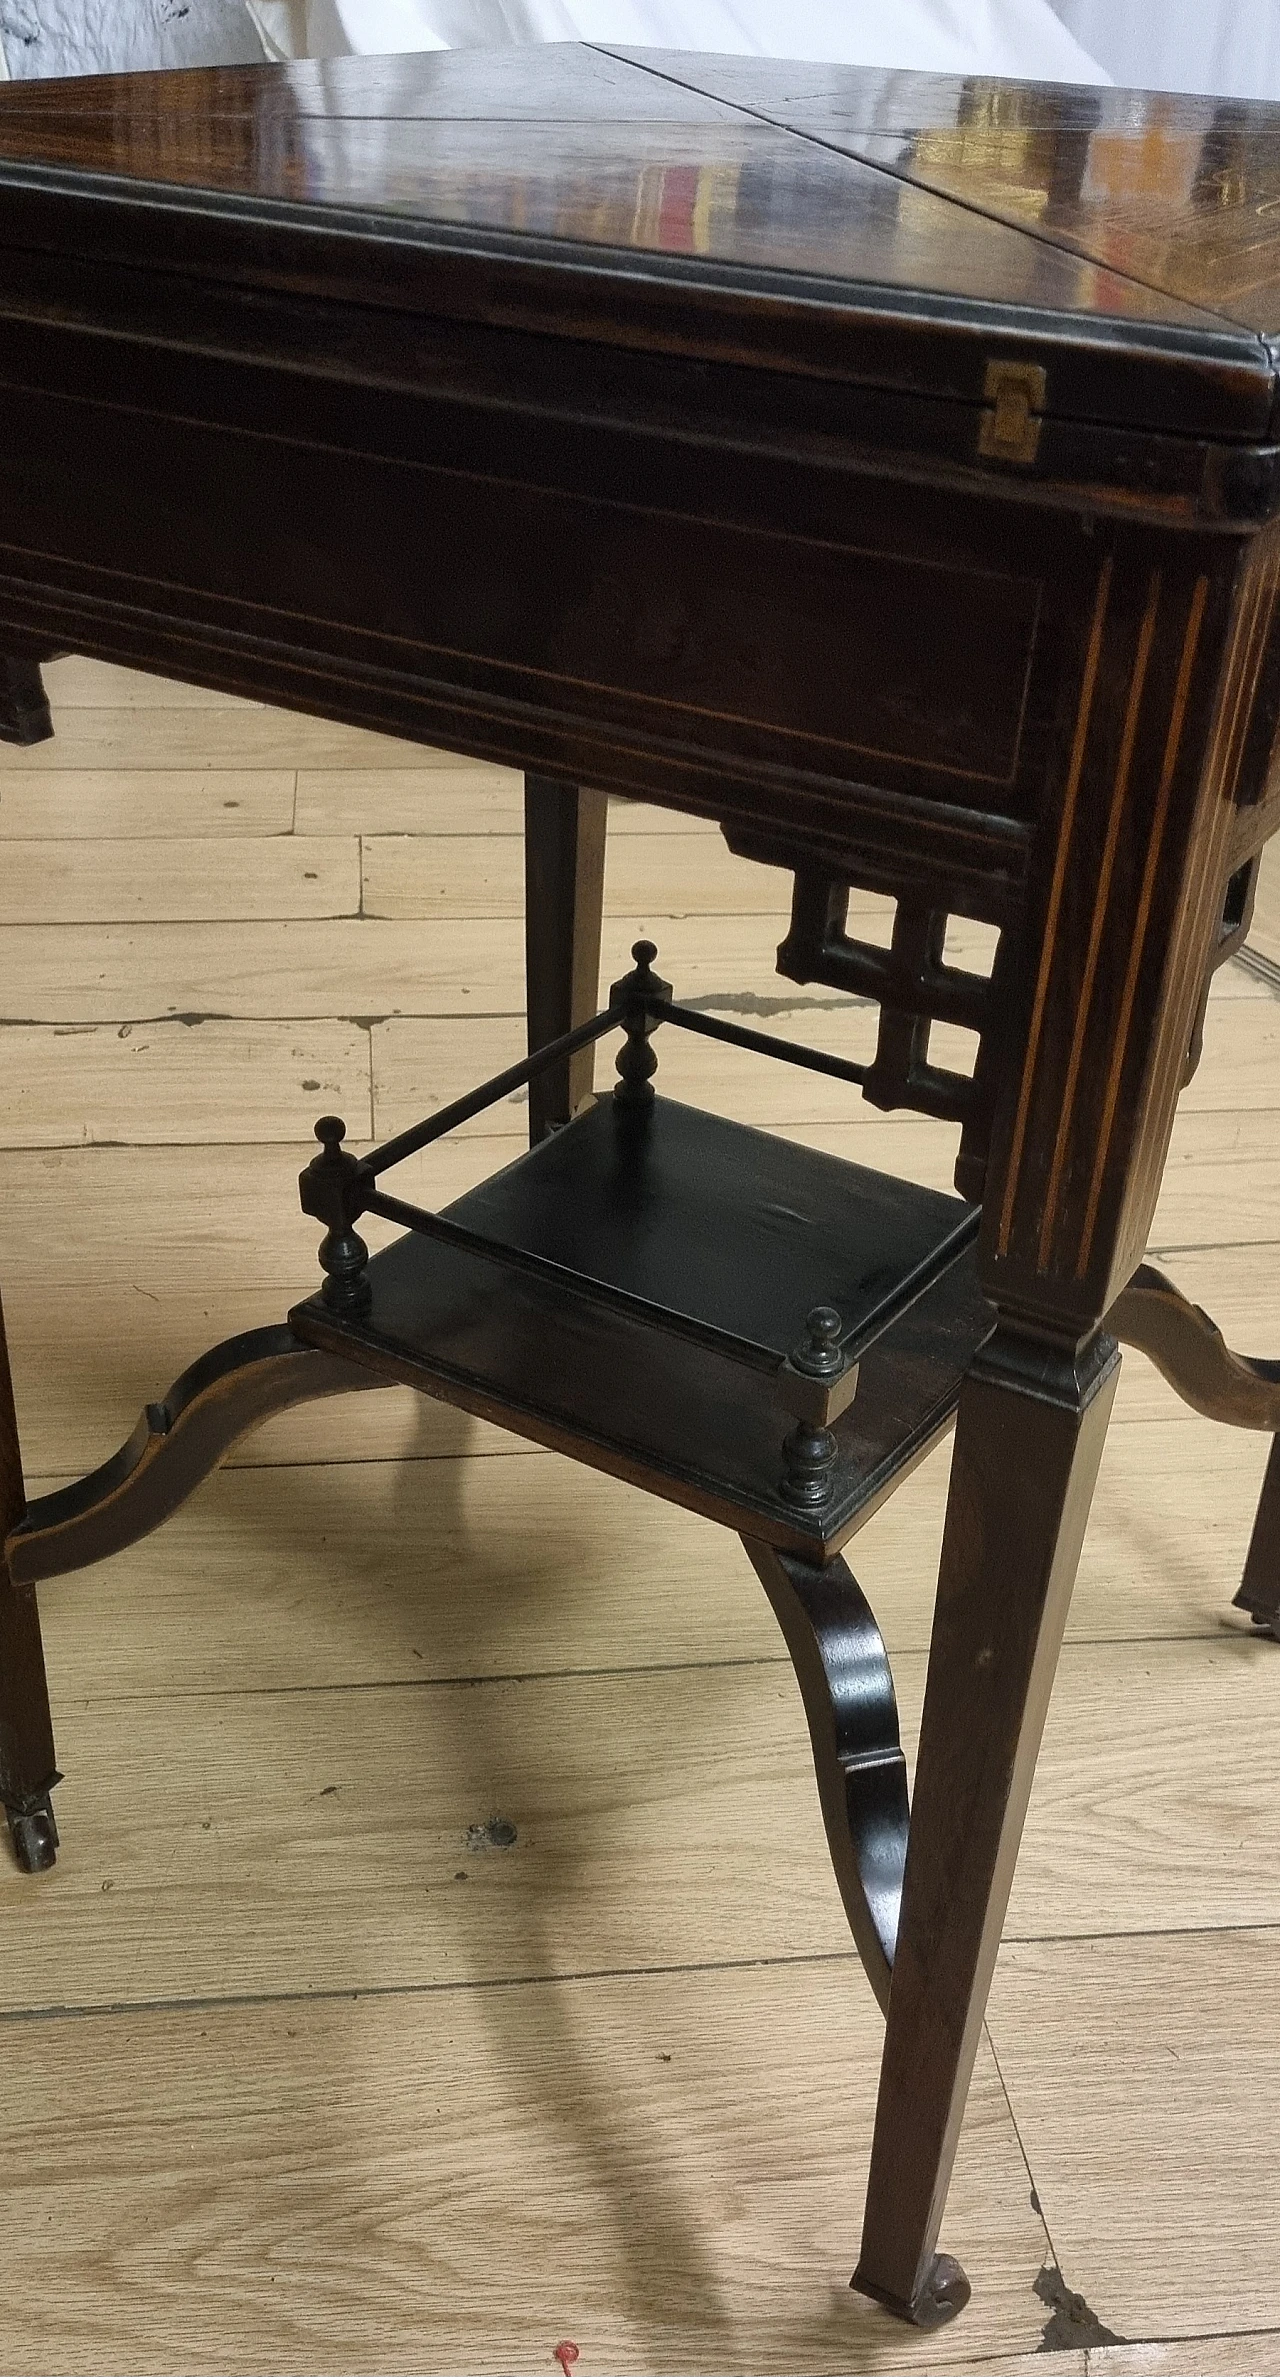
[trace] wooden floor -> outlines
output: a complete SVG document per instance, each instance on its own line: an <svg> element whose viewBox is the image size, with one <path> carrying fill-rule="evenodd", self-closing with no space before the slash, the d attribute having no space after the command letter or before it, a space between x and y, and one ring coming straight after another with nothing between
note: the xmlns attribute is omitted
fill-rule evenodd
<svg viewBox="0 0 1280 2377"><path fill-rule="evenodd" d="M881 2030L828 1867L798 1694L765 1602L732 1536L405 1393L345 1399L272 1422L161 1536L42 1594L61 1758L62 1859L44 1880L2 1870L0 2367L21 2377L117 2373L549 2372L572 2339L579 2374L1028 2370L1046 2343L1064 2376L1279 2374L1280 1653L1230 1613L1266 1445L1187 1416L1140 1357L1128 1356L1042 1759L943 2239L974 2277L972 2308L940 2337L918 2338L851 2293ZM522 1049L519 788L515 776L75 660L48 670L57 739L0 757L0 1140L5 1188L0 1258L30 1482L38 1489L96 1462L209 1340L281 1315L318 1275L294 1180L317 1112L345 1113L355 1144L397 1129ZM1155 1232L1158 1257L1248 1351L1280 1351L1280 878L1264 892L1254 942L1274 969L1230 963L1214 989L1203 1066L1185 1097ZM775 977L785 881L727 856L714 831L627 806L612 825L605 979L643 925L680 991L858 1054L872 1015ZM953 1133L856 1108L839 1085L684 1040L662 1050L664 1082L820 1145L945 1185ZM890 1640L909 1735L920 1701L947 1463L945 1447L861 1537L854 1561ZM424 1159L406 1192L455 1193L519 1147L525 1111L516 1099Z"/></svg>

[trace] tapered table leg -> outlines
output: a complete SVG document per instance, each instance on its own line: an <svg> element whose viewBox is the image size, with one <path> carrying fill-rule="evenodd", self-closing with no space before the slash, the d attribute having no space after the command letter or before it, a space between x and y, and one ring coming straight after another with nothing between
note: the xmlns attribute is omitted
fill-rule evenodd
<svg viewBox="0 0 1280 2377"><path fill-rule="evenodd" d="M526 968L528 1045L531 1053L590 1019L598 1007L607 800L604 794L537 775L525 775ZM588 1046L530 1083L530 1143L537 1144L552 1128L571 1119L592 1096L594 1050Z"/></svg>
<svg viewBox="0 0 1280 2377"><path fill-rule="evenodd" d="M1115 1340L1098 1332L1077 1356L1003 1326L976 1362L962 1390L924 1709L857 2287L921 2326L940 2324L964 2306L970 2289L959 2267L935 2247L1054 1673L1118 1371Z"/></svg>
<svg viewBox="0 0 1280 2377"><path fill-rule="evenodd" d="M1021 968L1006 980L977 1266L999 1324L962 1387L857 2285L905 2317L929 2325L954 2315L969 2292L962 2272L935 2254L937 2234L1118 1365L1117 1343L1101 1326L1142 1262L1206 978L1221 942L1248 722L1261 664L1275 547L1249 555L1226 588L1205 551L1188 566L1156 565L1120 538L1100 554L1089 622L1076 621L1077 691L1069 731L1056 742L1028 871Z"/></svg>
<svg viewBox="0 0 1280 2377"><path fill-rule="evenodd" d="M18 1861L30 1872L53 1865L58 1836L49 1796L58 1779L41 1636L34 1588L16 1585L0 1555L0 1788ZM25 1513L25 1493L8 1355L0 1311L0 1544Z"/></svg>

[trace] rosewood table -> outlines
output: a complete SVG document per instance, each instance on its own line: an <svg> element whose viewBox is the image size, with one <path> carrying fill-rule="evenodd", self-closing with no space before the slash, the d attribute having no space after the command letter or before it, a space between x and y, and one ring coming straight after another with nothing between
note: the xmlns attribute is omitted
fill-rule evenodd
<svg viewBox="0 0 1280 2377"><path fill-rule="evenodd" d="M52 1862L54 1755L33 1588L161 1520L247 1426L289 1401L404 1378L735 1526L775 1606L802 1685L836 1876L888 2025L857 2286L922 2325L953 2315L969 2285L935 2242L1118 1363L1117 1337L1142 1342L1199 1410L1276 1432L1280 1366L1245 1362L1142 1260L1180 1087L1195 1059L1209 978L1247 929L1258 854L1280 815L1276 339L1280 331L1280 108L572 47L10 86L0 97L0 713L12 738L47 732L37 664L64 646L520 765L526 773L529 1062L361 1160L324 1117L302 1202L323 1223L322 1286L284 1321L203 1355L102 1471L26 1507L7 1367L0 1363L0 1787L21 1861ZM612 790L718 819L733 850L788 867L796 888L781 970L876 1001L880 1035L870 1066L807 1052L681 1006L648 944L596 1012L605 795ZM959 1125L955 1198L884 1180L655 1096L655 1045L665 1030L705 1030ZM887 1661L841 1546L953 1416L957 1433L911 1822ZM531 1152L440 1215L387 1194L384 1171L527 1078ZM1280 1629L1280 1467L1273 1453L1239 1606ZM848 929L851 885L893 896L892 946L864 945ZM952 915L999 928L989 979L948 957ZM975 1036L971 1075L930 1057L938 1020ZM592 1102L592 1048L621 1033L616 1095ZM356 1225L370 1211L406 1226L372 1259Z"/></svg>

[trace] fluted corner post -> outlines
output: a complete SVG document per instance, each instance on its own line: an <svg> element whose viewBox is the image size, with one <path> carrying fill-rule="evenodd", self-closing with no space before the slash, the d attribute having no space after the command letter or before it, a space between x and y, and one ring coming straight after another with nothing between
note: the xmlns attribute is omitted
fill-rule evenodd
<svg viewBox="0 0 1280 2377"><path fill-rule="evenodd" d="M527 1042L530 1055L592 1018L598 1004L607 808L605 794L537 774L526 774L524 782L525 858L525 930ZM529 1133L532 1146L590 1104L594 1092L594 1048L588 1045L537 1076L529 1083Z"/></svg>
<svg viewBox="0 0 1280 2377"><path fill-rule="evenodd" d="M327 1115L316 1122L315 1133L322 1149L298 1177L302 1211L325 1224L326 1232L319 1250L319 1261L325 1276L321 1290L322 1300L336 1313L351 1317L367 1310L372 1296L367 1271L369 1249L353 1226L364 1210L363 1179L358 1160L342 1147L346 1124L339 1118Z"/></svg>
<svg viewBox="0 0 1280 2377"><path fill-rule="evenodd" d="M61 1778L57 1770L40 1625L33 1585L16 1586L6 1557L0 1552L0 1790L18 1863L29 1873L53 1866L59 1838L49 1795ZM3 1316L0 1311L0 1545L25 1515L26 1500Z"/></svg>
<svg viewBox="0 0 1280 2377"><path fill-rule="evenodd" d="M1219 936L1242 767L1280 564L1280 531L1236 551L1113 529L1098 543L1078 587L1072 659L1074 709L1043 788L994 1112L979 1243L979 1274L999 1322L962 1385L856 2287L924 2328L955 2316L970 2292L962 2270L935 2248L1074 1576L1116 1380L1119 1349L1103 1323L1144 1253L1203 984Z"/></svg>

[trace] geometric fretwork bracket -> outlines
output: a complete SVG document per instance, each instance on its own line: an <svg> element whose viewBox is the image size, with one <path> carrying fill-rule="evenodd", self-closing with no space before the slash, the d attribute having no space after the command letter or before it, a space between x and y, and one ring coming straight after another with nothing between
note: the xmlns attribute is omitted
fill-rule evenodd
<svg viewBox="0 0 1280 2377"><path fill-rule="evenodd" d="M884 1110L911 1109L965 1126L956 1183L963 1195L980 1197L990 1122L987 1067L982 1061L983 1036L992 1012L992 982L943 962L948 912L899 894L889 948L858 941L847 932L850 883L820 868L802 868L795 873L791 926L776 955L779 973L799 982L818 982L874 1001L881 1007L876 1052L862 1092ZM979 1055L973 1079L929 1062L929 1031L936 1020L960 1025L979 1035Z"/></svg>

